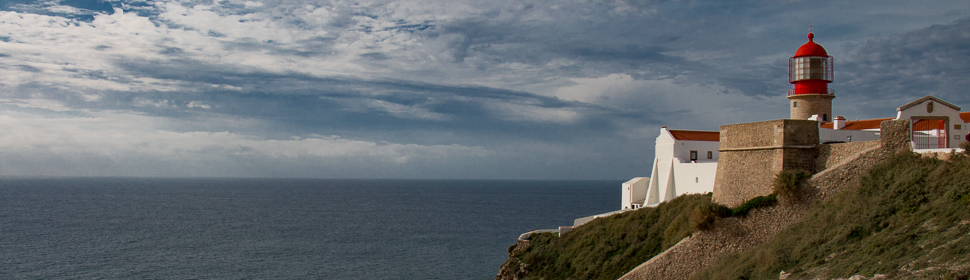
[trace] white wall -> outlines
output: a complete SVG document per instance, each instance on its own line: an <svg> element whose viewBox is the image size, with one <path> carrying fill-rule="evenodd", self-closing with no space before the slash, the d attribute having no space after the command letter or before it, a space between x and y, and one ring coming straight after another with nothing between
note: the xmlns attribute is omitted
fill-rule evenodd
<svg viewBox="0 0 970 280"><path fill-rule="evenodd" d="M621 209L636 209L642 206L643 202L646 197L647 190L649 186L650 177L636 177L622 184L622 188L621 190L622 194Z"/></svg>
<svg viewBox="0 0 970 280"><path fill-rule="evenodd" d="M948 130L949 148L958 148L960 143L965 142L964 137L967 133L969 128L967 126L959 116L959 111L955 110L936 101L931 99L927 99L914 106L908 108L904 110L898 111L896 120L903 119L912 120L913 118L928 117L947 117L949 120L947 127ZM927 112L927 103L933 102L933 112ZM955 125L960 125L960 129L956 129ZM911 121L911 129L913 123Z"/></svg>
<svg viewBox="0 0 970 280"><path fill-rule="evenodd" d="M704 193L713 191L714 178L716 173L717 161L719 157L719 141L688 141L675 139L664 126L657 138L654 163L649 179L649 183L643 205L652 205L671 200L680 195L691 193ZM697 162L690 162L690 154L692 150L697 152ZM712 159L707 158L708 151L712 153Z"/></svg>
<svg viewBox="0 0 970 280"><path fill-rule="evenodd" d="M698 152L698 158L697 162L717 162L719 154L717 150L719 147L719 142L715 141L688 141L675 139L666 128L662 128L656 140L655 153L655 157L663 161L668 161L674 158L678 158L680 162L686 162L690 160L690 151L694 150ZM707 159L707 151L712 152L712 159Z"/></svg>
<svg viewBox="0 0 970 280"><path fill-rule="evenodd" d="M676 141L667 130L666 128L662 128L660 135L656 138L655 153L655 157L660 159L669 160L674 157L674 147Z"/></svg>
<svg viewBox="0 0 970 280"><path fill-rule="evenodd" d="M658 159L655 162L654 168L651 175L650 183L644 205L654 205L658 203L671 200L680 195L695 193L703 193L712 192L717 168L717 162L713 161L692 163L693 162L680 162L680 159L676 158L665 162Z"/></svg>
<svg viewBox="0 0 970 280"><path fill-rule="evenodd" d="M674 145L674 157L679 159L679 162L690 162L690 151L694 150L698 152L698 163L705 162L717 162L719 154L718 152L719 142L711 141L684 141L676 140L676 144ZM707 159L707 152L712 152L712 159Z"/></svg>
<svg viewBox="0 0 970 280"><path fill-rule="evenodd" d="M676 196L686 194L703 193L712 192L717 168L717 162L691 163L675 163L675 189ZM672 197L666 200L674 199Z"/></svg>

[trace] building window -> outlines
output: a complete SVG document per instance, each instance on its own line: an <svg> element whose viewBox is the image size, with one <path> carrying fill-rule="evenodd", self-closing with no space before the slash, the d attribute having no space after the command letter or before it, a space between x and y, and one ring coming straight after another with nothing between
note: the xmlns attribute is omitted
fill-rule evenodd
<svg viewBox="0 0 970 280"><path fill-rule="evenodd" d="M708 151L707 154L707 159L712 159L713 157L713 153L712 151Z"/></svg>
<svg viewBox="0 0 970 280"><path fill-rule="evenodd" d="M955 124L954 127L955 130L960 130L962 129L962 125L958 124Z"/></svg>
<svg viewBox="0 0 970 280"><path fill-rule="evenodd" d="M690 160L692 161L696 161L698 158L698 152L694 150L690 151Z"/></svg>
<svg viewBox="0 0 970 280"><path fill-rule="evenodd" d="M827 114L822 114L822 121L828 121L827 116Z"/></svg>
<svg viewBox="0 0 970 280"><path fill-rule="evenodd" d="M695 177L695 183L699 183L699 177Z"/></svg>
<svg viewBox="0 0 970 280"><path fill-rule="evenodd" d="M797 107L797 101L793 101L793 108L796 107Z"/></svg>

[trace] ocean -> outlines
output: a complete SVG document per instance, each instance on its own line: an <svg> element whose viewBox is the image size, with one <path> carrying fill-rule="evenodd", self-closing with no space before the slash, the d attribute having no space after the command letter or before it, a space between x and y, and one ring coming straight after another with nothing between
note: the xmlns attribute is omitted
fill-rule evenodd
<svg viewBox="0 0 970 280"><path fill-rule="evenodd" d="M620 202L619 181L406 180L91 178L0 178L0 279L492 279L507 256L507 248L514 244L519 233L571 224L574 218L616 210Z"/></svg>

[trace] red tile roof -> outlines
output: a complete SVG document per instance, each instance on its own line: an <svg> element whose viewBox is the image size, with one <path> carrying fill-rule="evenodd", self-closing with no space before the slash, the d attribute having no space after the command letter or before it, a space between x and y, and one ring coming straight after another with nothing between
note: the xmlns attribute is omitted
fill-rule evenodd
<svg viewBox="0 0 970 280"><path fill-rule="evenodd" d="M890 120L895 118L880 118L878 119L873 119L850 121L846 121L846 125L842 130L853 130L876 129L880 129L880 123L885 120ZM921 120L914 124L914 129L918 131L931 130L929 129L936 129L933 127L936 123L931 124L925 121L928 120ZM970 112L961 112L960 117L964 123L970 123ZM822 128L833 129L833 122L825 122L820 125Z"/></svg>
<svg viewBox="0 0 970 280"><path fill-rule="evenodd" d="M702 131L680 130L668 130L674 138L678 140L697 141L719 141L719 131Z"/></svg>

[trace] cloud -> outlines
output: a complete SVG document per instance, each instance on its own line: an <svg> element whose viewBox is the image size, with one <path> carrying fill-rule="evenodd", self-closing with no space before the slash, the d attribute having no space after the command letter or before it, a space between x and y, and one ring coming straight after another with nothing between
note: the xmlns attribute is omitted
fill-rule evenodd
<svg viewBox="0 0 970 280"><path fill-rule="evenodd" d="M125 163L135 161L165 169L179 169L178 165L223 164L231 166L233 161L246 161L255 166L264 166L273 162L295 160L314 162L319 166L337 164L349 159L373 165L390 163L403 164L413 161L456 157L471 160L491 154L480 147L468 147L457 145L423 145L360 141L333 136L311 135L305 138L269 139L228 132L177 132L143 126L160 120L143 116L102 112L95 117L73 118L16 117L8 115L0 115L0 126L5 132L0 138L0 150L3 175L20 174L34 174L117 176L150 176L153 170L142 170L132 173L121 172ZM26 169L25 167L39 167L29 160L19 161L31 155L47 158L71 159L69 163L78 165L66 170L55 168ZM234 170L214 166L202 171L207 176L274 176L266 173L247 174ZM104 170L78 172L88 160L100 162ZM315 168L306 165L301 170ZM375 173L370 177L381 177Z"/></svg>
<svg viewBox="0 0 970 280"><path fill-rule="evenodd" d="M930 4L894 0L874 8L870 3L837 1L810 2L626 1L585 2L376 0L372 1L112 1L65 0L0 2L0 103L7 127L18 131L18 143L0 142L4 172L42 170L54 174L154 174L159 172L189 176L242 176L540 178L620 178L643 175L652 156L652 143L660 125L689 129L716 129L720 124L787 117L785 61L804 40L810 10L817 38L836 59L835 108L851 117L886 117L896 106L929 93L958 104L966 102L966 39L968 1L947 1ZM12 145L38 145L27 154ZM96 144L100 136L117 148Z"/></svg>
<svg viewBox="0 0 970 280"><path fill-rule="evenodd" d="M966 89L970 87L970 82L966 78L966 73L970 72L970 66L967 62L970 58L970 19L963 19L952 23L935 25L885 38L872 39L864 42L854 55L845 59L840 68L836 68L836 79L841 81L836 89L842 88L841 94L854 102L865 102L870 108L859 106L860 111L875 115L877 110L884 115L893 113L892 109L924 95L933 95L956 104L970 104Z"/></svg>

